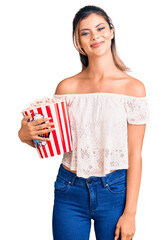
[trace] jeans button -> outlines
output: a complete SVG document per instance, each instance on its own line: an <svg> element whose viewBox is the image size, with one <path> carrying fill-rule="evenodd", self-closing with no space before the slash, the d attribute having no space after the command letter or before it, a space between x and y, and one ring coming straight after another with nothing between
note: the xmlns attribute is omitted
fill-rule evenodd
<svg viewBox="0 0 168 240"><path fill-rule="evenodd" d="M91 182L92 184L92 180L88 180L89 185Z"/></svg>

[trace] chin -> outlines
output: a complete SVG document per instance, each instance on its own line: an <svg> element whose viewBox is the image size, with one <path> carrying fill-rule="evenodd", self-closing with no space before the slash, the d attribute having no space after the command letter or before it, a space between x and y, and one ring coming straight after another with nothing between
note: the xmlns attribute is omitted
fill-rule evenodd
<svg viewBox="0 0 168 240"><path fill-rule="evenodd" d="M109 50L109 49L102 49L100 51L96 51L90 55L94 56L102 56L106 54ZM110 50L110 51L111 51L112 50Z"/></svg>

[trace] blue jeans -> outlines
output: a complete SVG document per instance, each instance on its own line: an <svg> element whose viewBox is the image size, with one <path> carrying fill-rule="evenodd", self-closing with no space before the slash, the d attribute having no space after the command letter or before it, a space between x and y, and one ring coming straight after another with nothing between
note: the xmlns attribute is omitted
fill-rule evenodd
<svg viewBox="0 0 168 240"><path fill-rule="evenodd" d="M54 203L52 220L53 238L55 240L89 240L91 225L91 219L94 219L94 229L97 240L114 240L116 225L125 208L126 196L126 183L127 169L120 169L110 173L103 177L92 176L88 178L77 177L77 175L65 169L61 162L56 180L54 184Z"/></svg>

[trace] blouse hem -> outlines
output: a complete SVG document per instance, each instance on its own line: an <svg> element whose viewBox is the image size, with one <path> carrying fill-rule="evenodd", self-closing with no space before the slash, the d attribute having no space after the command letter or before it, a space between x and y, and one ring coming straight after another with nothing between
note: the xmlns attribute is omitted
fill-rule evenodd
<svg viewBox="0 0 168 240"><path fill-rule="evenodd" d="M104 175L100 174L94 175L86 175L88 176L84 175L78 175L78 173L76 173L77 177L79 177L88 178L92 176L99 177L104 177L108 174L112 172L110 172L112 169L113 170L128 169L128 164L120 166L118 166L110 169L110 170L109 172L105 172L105 174ZM66 161L65 163L62 159L62 163L72 171L76 171L76 169L72 169L69 164L68 165Z"/></svg>

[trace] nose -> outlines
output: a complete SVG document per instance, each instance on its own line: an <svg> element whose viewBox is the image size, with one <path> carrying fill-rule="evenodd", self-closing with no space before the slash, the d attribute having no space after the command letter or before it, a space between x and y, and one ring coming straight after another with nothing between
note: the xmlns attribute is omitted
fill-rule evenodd
<svg viewBox="0 0 168 240"><path fill-rule="evenodd" d="M95 36L91 38L93 39L91 40L95 40L99 38L96 36L95 38Z"/></svg>
<svg viewBox="0 0 168 240"><path fill-rule="evenodd" d="M97 35L93 33L92 36L92 40L98 39L98 36Z"/></svg>

